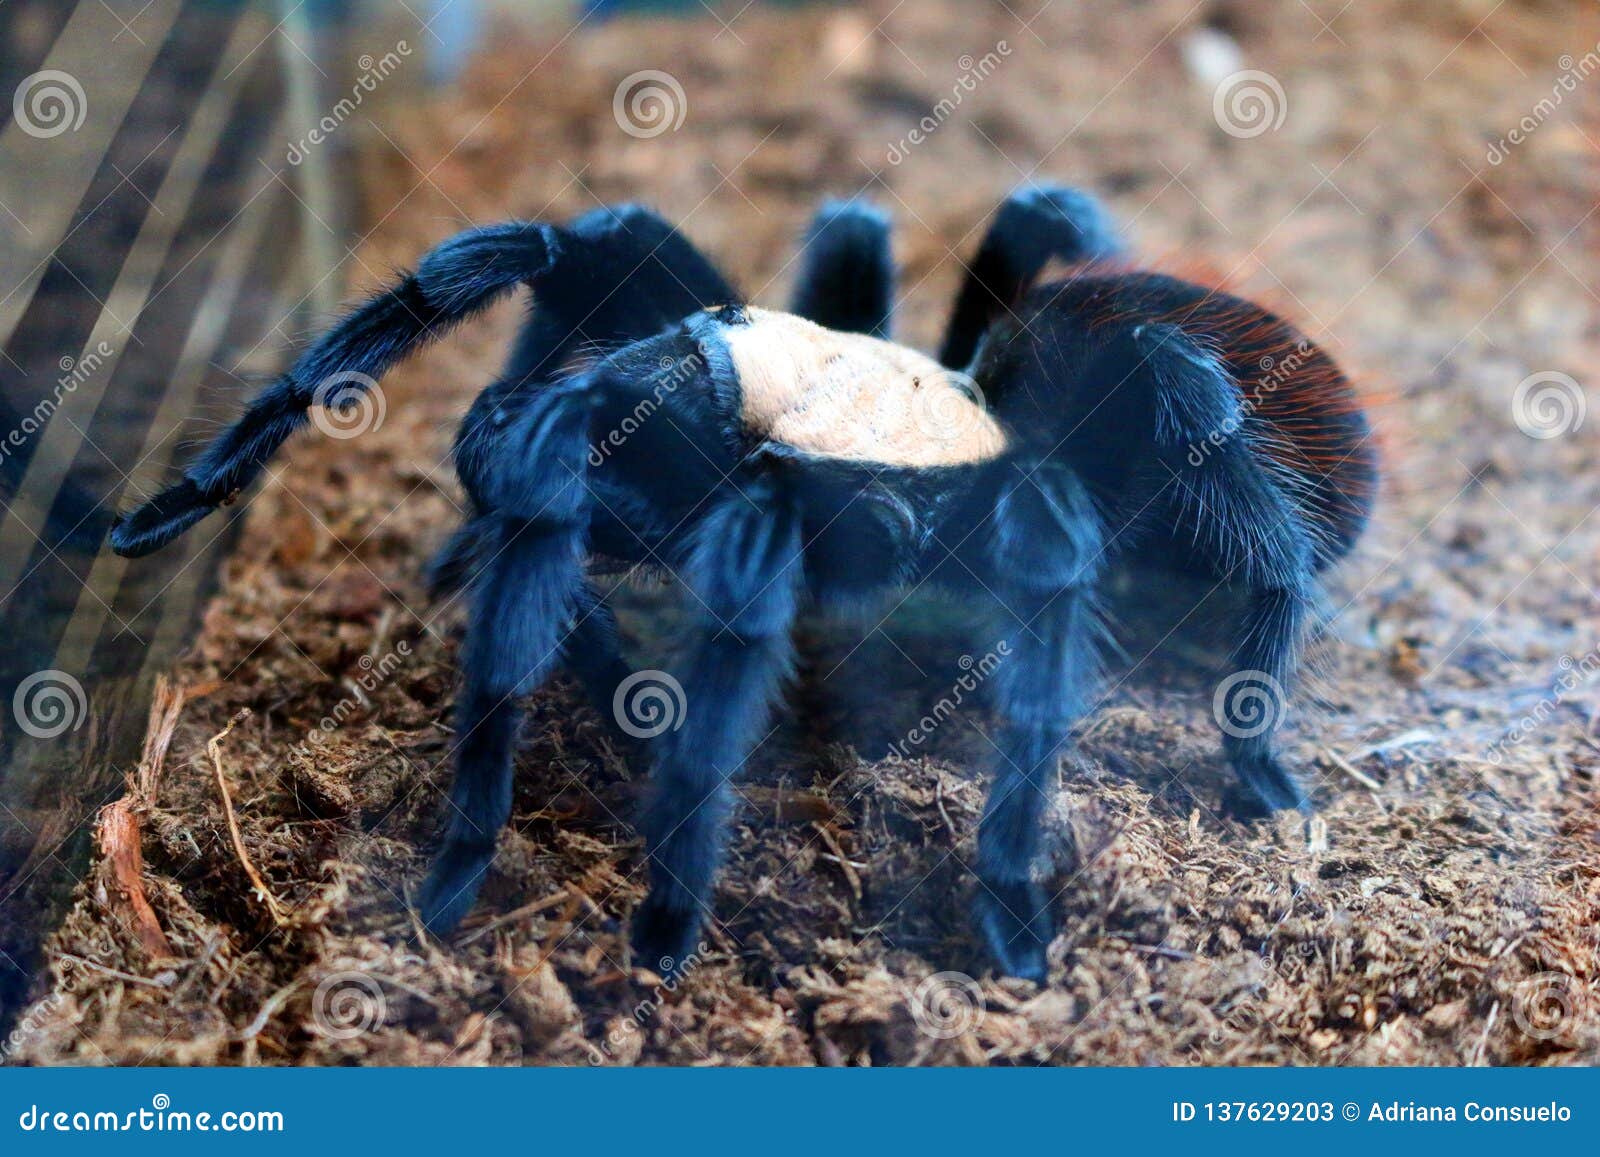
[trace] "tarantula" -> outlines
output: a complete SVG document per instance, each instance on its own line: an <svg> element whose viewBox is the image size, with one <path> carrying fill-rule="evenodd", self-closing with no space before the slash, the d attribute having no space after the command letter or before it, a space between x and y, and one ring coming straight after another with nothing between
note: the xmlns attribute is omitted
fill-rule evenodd
<svg viewBox="0 0 1600 1157"><path fill-rule="evenodd" d="M1125 265L1114 225L1096 199L1066 187L1019 190L1003 203L970 268L937 359L887 341L895 286L887 217L868 205L830 202L811 224L792 314L753 308L673 226L637 205L592 211L564 226L514 222L468 230L427 253L417 268L343 318L196 458L180 480L116 521L110 543L125 556L155 551L247 486L314 405L345 405L397 361L520 285L534 298L505 373L474 400L454 440L455 463L473 512L433 565L438 586L470 586L449 825L418 904L428 929L449 931L471 907L510 812L520 700L565 661L606 708L630 672L619 653L613 617L589 580L592 561L665 566L688 591L698 622L676 668L685 714L650 744L653 788L642 816L651 885L631 920L634 950L650 962L684 960L708 911L737 772L763 730L795 658L790 629L802 607L858 605L927 582L990 608L1010 645L991 686L1000 725L995 775L977 838L978 922L1001 970L1042 980L1053 927L1049 894L1035 875L1043 819L1074 724L1090 709L1097 665L1096 593L1113 563L1155 553L1244 590L1229 674L1216 696L1225 753L1260 812L1309 807L1302 786L1274 752L1274 735L1322 570L1347 552L1369 516L1377 472L1366 417L1334 362L1286 321L1229 293ZM1064 279L1036 285L1050 261L1071 267Z"/></svg>

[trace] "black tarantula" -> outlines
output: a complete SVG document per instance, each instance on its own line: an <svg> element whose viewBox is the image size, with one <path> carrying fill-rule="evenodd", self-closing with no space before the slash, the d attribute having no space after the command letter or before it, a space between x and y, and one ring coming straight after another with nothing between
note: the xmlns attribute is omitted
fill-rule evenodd
<svg viewBox="0 0 1600 1157"><path fill-rule="evenodd" d="M666 221L636 205L592 211L563 226L515 222L467 230L424 255L417 269L348 314L163 491L116 522L110 543L129 557L158 549L247 486L314 405L343 405L401 358L521 285L534 299L504 375L475 399L455 439L455 464L473 510L433 567L440 586L471 585L448 829L419 899L425 925L443 933L470 909L510 813L520 700L565 661L606 708L629 671L618 653L614 619L590 583L591 563L666 566L689 592L699 622L675 669L687 706L680 724L651 741L653 789L642 818L650 866L650 893L632 916L632 943L645 961L682 961L696 941L718 868L735 773L756 743L792 665L791 627L803 606L858 604L926 582L992 608L1010 646L991 686L1001 725L994 778L977 839L978 922L1001 969L1042 980L1052 928L1049 894L1035 876L1044 815L1073 726L1091 706L1096 666L1095 596L1113 562L1152 553L1243 588L1245 603L1230 668L1216 699L1226 755L1261 812L1308 807L1303 789L1274 752L1274 731L1323 569L1348 551L1371 511L1377 469L1360 403L1334 363L1287 322L1231 294L1122 264L1114 228L1097 200L1068 188L1019 190L1000 209L966 277L937 360L886 340L895 288L886 217L866 205L829 203L812 222L792 314L754 308ZM1035 285L1051 260L1072 267L1065 279Z"/></svg>

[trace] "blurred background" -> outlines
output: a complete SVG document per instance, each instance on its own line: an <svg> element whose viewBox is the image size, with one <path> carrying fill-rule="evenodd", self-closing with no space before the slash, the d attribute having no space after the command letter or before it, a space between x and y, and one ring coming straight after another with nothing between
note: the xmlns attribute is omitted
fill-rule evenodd
<svg viewBox="0 0 1600 1157"><path fill-rule="evenodd" d="M148 977L184 958L203 976L243 919L237 898L205 905L223 835L209 795L153 801L153 782L206 776L203 743L242 705L256 712L248 740L269 820L286 743L348 692L355 663L401 637L433 643L438 663L396 688L420 735L449 703L448 641L415 589L421 561L454 516L448 433L507 345L519 305L396 376L370 429L285 457L251 508L231 507L163 554L131 564L99 550L111 514L161 482L346 301L460 228L511 216L562 219L603 204L642 199L677 221L757 300L783 303L805 218L823 196L869 198L896 217L900 340L931 345L989 214L1013 187L1045 179L1083 185L1106 199L1150 263L1218 279L1284 309L1353 371L1373 398L1390 469L1384 513L1334 599L1348 653L1328 667L1303 749L1332 785L1399 793L1355 824L1370 834L1433 827L1461 800L1487 800L1495 816L1491 846L1442 846L1425 862L1348 868L1365 880L1432 872L1450 883L1471 941L1531 943L1526 921L1563 930L1505 984L1556 970L1569 997L1595 982L1582 901L1552 924L1546 898L1511 898L1490 865L1532 833L1561 841L1563 862L1594 861L1592 802L1597 484L1587 407L1600 340L1596 272L1600 144L1600 13L1590 0L1084 0L878 0L857 4L508 0L228 3L218 0L9 0L0 7L0 839L0 1024L47 988L86 1018L39 1048L44 1059L107 1056L129 1030L106 1002L104 970ZM1443 963L1379 953L1399 978L1351 993L1296 994L1293 1059L1325 1060L1314 1035L1327 1030L1358 1060L1381 1019L1464 1001L1486 964L1423 1001L1415 986ZM1220 782L1169 750L1123 767L1128 735L1106 734L1103 763L1146 788L1140 818L1177 832ZM145 833L108 847L103 809L128 798ZM1421 1029L1396 1057L1473 1060L1452 1029L1436 1055ZM770 980L805 952L763 940L751 978ZM1236 1025L1250 1060L1282 1060L1282 1034ZM849 1055L859 1042L815 1034L773 1057ZM562 1036L524 1027L520 1056L560 1055ZM877 927L845 879L841 929ZM165 905L187 891L199 932L186 941ZM95 984L63 981L61 955L99 961ZM1008 1047L1055 1055L1036 1016ZM1508 1019L1474 998L1458 1015L1483 1029ZM1112 712L1166 702L1161 688L1123 693ZM1087 900L1102 937L1138 938ZM322 860L276 862L289 890ZM1171 950L1202 953L1221 915ZM900 937L907 952L945 935L928 924ZM1494 1041L1495 1057L1522 1059L1529 1039ZM1488 760L1517 731L1515 770ZM149 835L168 814L190 837ZM948 799L977 789L956 773ZM361 691L363 719L386 720Z"/></svg>

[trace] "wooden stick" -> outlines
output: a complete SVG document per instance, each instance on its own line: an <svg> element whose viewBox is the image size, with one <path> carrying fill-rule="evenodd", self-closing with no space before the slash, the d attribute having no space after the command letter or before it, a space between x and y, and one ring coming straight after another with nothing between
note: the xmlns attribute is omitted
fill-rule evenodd
<svg viewBox="0 0 1600 1157"><path fill-rule="evenodd" d="M174 689L165 675L156 679L140 763L131 779L129 793L101 810L97 823L96 838L117 887L127 902L127 911L116 913L132 925L131 932L149 957L170 958L176 955L144 890L142 849L139 810L151 804L164 761L187 695L184 688Z"/></svg>
<svg viewBox="0 0 1600 1157"><path fill-rule="evenodd" d="M827 798L808 791L797 791L781 787L777 788L743 785L737 789L748 804L777 823L810 822L826 822L840 819L839 812Z"/></svg>
<svg viewBox="0 0 1600 1157"><path fill-rule="evenodd" d="M134 780L142 805L154 806L164 764L182 711L189 702L206 697L222 686L221 682L213 680L185 685L174 688L165 675L157 676L140 762Z"/></svg>
<svg viewBox="0 0 1600 1157"><path fill-rule="evenodd" d="M250 709L242 708L229 722L223 730L209 739L206 746L213 764L215 779L221 798L234 850L254 889L266 905L275 923L281 925L284 918L282 906L250 859L241 834L226 781L220 747L221 741L228 736L237 724L251 715Z"/></svg>
<svg viewBox="0 0 1600 1157"><path fill-rule="evenodd" d="M1356 768L1348 761L1329 748L1323 748L1323 754L1334 767L1346 774L1362 786L1375 793L1381 792L1382 785Z"/></svg>
<svg viewBox="0 0 1600 1157"><path fill-rule="evenodd" d="M142 879L143 865L140 831L133 797L125 796L106 807L100 814L98 836L102 852L109 864L118 889L127 901L126 917L132 932L148 956L159 959L171 958L176 955L145 892Z"/></svg>
<svg viewBox="0 0 1600 1157"><path fill-rule="evenodd" d="M838 840L824 823L814 823L813 825L822 840L834 855L830 857L818 857L831 859L838 864L855 899L859 903L863 896L863 892L860 877L854 866L845 854Z"/></svg>
<svg viewBox="0 0 1600 1157"><path fill-rule="evenodd" d="M479 939L490 931L528 916L539 914L566 902L572 896L568 890L561 890L543 899L530 903L486 921L481 927L473 930L457 942L459 947L464 947Z"/></svg>
<svg viewBox="0 0 1600 1157"><path fill-rule="evenodd" d="M75 966L86 967L128 983L159 989L170 988L170 981L143 977L101 964L95 961L69 953L61 953L59 959Z"/></svg>

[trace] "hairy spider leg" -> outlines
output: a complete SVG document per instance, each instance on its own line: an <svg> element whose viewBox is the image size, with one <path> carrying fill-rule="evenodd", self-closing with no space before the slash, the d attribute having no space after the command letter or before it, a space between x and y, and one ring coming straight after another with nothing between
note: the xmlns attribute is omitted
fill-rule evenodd
<svg viewBox="0 0 1600 1157"><path fill-rule="evenodd" d="M1220 682L1212 705L1229 762L1252 797L1241 809L1251 816L1309 806L1304 790L1274 750L1315 598L1318 544L1312 519L1282 470L1274 470L1257 441L1261 428L1244 414L1236 378L1215 350L1183 326L1132 318L1103 323L1097 331L1097 349L1084 378L1154 409L1154 426L1138 435L1153 439L1157 459L1129 500L1144 498L1150 487L1160 487L1145 510L1158 510L1174 541L1183 541L1216 579L1245 589L1248 604L1230 658L1230 671ZM1222 430L1229 434L1204 455L1194 455L1191 448Z"/></svg>
<svg viewBox="0 0 1600 1157"><path fill-rule="evenodd" d="M693 952L721 859L733 793L731 784L759 739L794 661L791 632L802 590L801 521L787 490L770 474L724 486L688 537L676 571L693 596L698 618L676 667L681 671L684 711L681 724L658 738L650 797L640 821L649 854L650 891L633 916L632 943L641 963L664 974L673 972Z"/></svg>
<svg viewBox="0 0 1600 1157"><path fill-rule="evenodd" d="M586 483L590 399L582 383L549 386L529 399L507 431L508 451L487 483L496 513L493 549L474 588L462 661L463 684L455 705L455 774L450 796L452 810L445 837L418 899L424 924L437 934L449 931L472 906L512 807L513 759L521 716L519 699L540 685L556 666L581 606L591 496Z"/></svg>
<svg viewBox="0 0 1600 1157"><path fill-rule="evenodd" d="M1070 264L1112 259L1123 252L1115 224L1106 209L1091 195L1071 187L1048 185L1016 190L1002 203L963 281L938 355L942 365L961 370L970 364L982 337L994 322L1015 306L1052 259Z"/></svg>
<svg viewBox="0 0 1600 1157"><path fill-rule="evenodd" d="M826 201L815 214L802 240L802 266L789 310L829 329L889 338L896 280L891 248L890 219L884 211L866 202L854 201Z"/></svg>
<svg viewBox="0 0 1600 1157"><path fill-rule="evenodd" d="M1194 306L1207 291L1155 276L1112 274L1038 288L1020 305L1018 317L997 322L973 371L1013 439L988 535L973 534L988 553L958 552L1009 616L1011 652L993 684L1004 728L997 740L1002 755L979 840L979 921L996 959L1007 972L1039 977L1053 922L1032 875L1044 813L1071 722L1091 706L1097 637L1094 595L1102 569L1159 525L1214 576L1243 587L1248 604L1215 703L1226 756L1250 796L1251 813L1305 806L1305 792L1275 752L1275 741L1312 607L1318 562L1347 547L1336 526L1320 516L1316 489L1263 445L1282 433L1268 412L1248 414L1237 375L1207 331L1211 316ZM1307 390L1325 394L1322 384L1288 378L1272 403L1300 414ZM958 541L974 517L976 498L937 531L940 542Z"/></svg>
<svg viewBox="0 0 1600 1157"><path fill-rule="evenodd" d="M458 593L479 573L480 563L504 536L485 493L484 477L505 451L509 418L538 391L572 371L574 366L656 333L707 306L735 301L735 290L704 255L666 220L640 205L627 204L590 210L556 232L561 241L557 255L534 285L534 300L505 371L473 404L455 439L456 468L477 513L446 542L427 570L430 589L436 599ZM617 686L631 674L620 653L614 614L587 582L579 596L583 606L564 648L565 660L604 719L613 720L612 699Z"/></svg>
<svg viewBox="0 0 1600 1157"><path fill-rule="evenodd" d="M997 962L1006 973L1042 982L1046 973L1046 950L1055 930L1046 893L1034 876L1045 814L1058 789L1058 763L1067 746L1072 726L1089 710L1098 669L1095 589L1106 558L1105 522L1083 480L1070 467L1047 458L1012 457L992 513L992 530L986 545L995 596L1007 633L1008 653L995 674L994 695L1002 726L995 740L994 776L979 830L977 912L980 927Z"/></svg>
<svg viewBox="0 0 1600 1157"><path fill-rule="evenodd" d="M533 281L550 265L556 246L552 229L541 224L512 222L466 231L425 254L417 269L350 312L250 403L242 417L210 443L177 481L114 522L109 538L114 551L128 557L144 556L171 541L249 484L284 441L305 424L311 405L343 405L366 391L396 362L440 336L519 285Z"/></svg>
<svg viewBox="0 0 1600 1157"><path fill-rule="evenodd" d="M1176 325L1145 325L1134 340L1143 348L1141 366L1153 375L1158 408L1157 435L1176 485L1171 491L1178 530L1190 529L1197 552L1219 578L1245 587L1248 601L1230 658L1230 669L1213 696L1213 710L1228 761L1255 799L1240 810L1264 815L1287 809L1311 810L1302 784L1273 750L1317 595L1318 543L1305 510L1298 508L1282 478L1269 469L1251 426L1239 417L1239 390L1223 362ZM1235 433L1196 464L1188 449L1220 428Z"/></svg>

